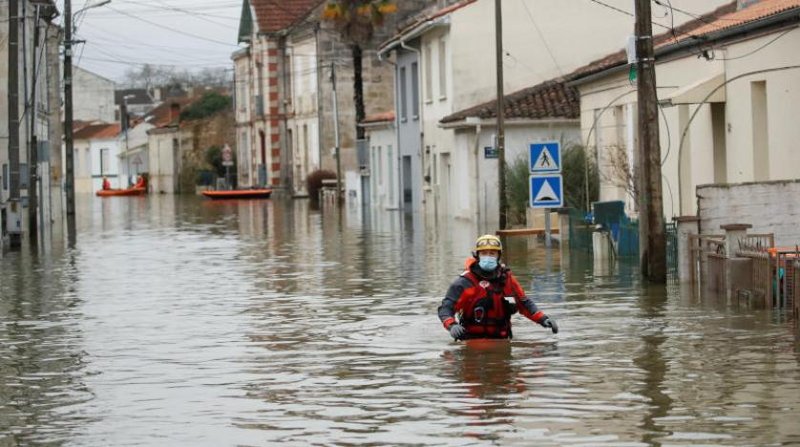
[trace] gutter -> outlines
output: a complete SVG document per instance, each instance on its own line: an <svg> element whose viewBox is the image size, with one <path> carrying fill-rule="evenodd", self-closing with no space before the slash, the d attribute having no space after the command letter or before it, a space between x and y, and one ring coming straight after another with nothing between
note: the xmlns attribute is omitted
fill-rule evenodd
<svg viewBox="0 0 800 447"><path fill-rule="evenodd" d="M579 124L581 119L561 118L531 119L526 118L524 119L513 119L505 121L505 125L515 126L530 125L539 126L543 126L563 124ZM492 127L496 126L496 118L481 119L476 117L468 117L457 121L445 123L439 123L438 127L445 129L468 129L473 128L478 124L481 126Z"/></svg>
<svg viewBox="0 0 800 447"><path fill-rule="evenodd" d="M777 28L788 25L797 24L800 20L800 8L794 8L766 18L757 20L743 25L705 34L696 39L689 38L681 42L656 49L655 52L656 64L659 59L701 45L720 41L727 38L738 36L744 37L752 32L772 27ZM630 64L625 63L567 82L568 86L575 87L628 69Z"/></svg>
<svg viewBox="0 0 800 447"><path fill-rule="evenodd" d="M449 14L444 16L428 19L413 27L407 31L400 34L388 42L380 48L377 53L379 60L383 57L385 53L391 51L397 47L405 48L405 42L419 36L430 29L440 26L449 26L451 21Z"/></svg>

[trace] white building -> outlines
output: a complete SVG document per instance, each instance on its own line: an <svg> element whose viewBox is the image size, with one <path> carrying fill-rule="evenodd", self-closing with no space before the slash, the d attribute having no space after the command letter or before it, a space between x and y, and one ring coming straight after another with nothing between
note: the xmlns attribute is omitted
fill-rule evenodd
<svg viewBox="0 0 800 447"><path fill-rule="evenodd" d="M668 33L655 37L657 89L661 108L660 131L663 182L662 189L665 216L695 215L697 211L696 187L703 184L757 182L800 178L800 154L797 150L800 132L795 119L800 110L800 0L762 0L758 2L734 2L676 30L676 36ZM600 200L629 200L628 212L637 212L626 177L631 171L619 168L627 161L629 167L636 163L636 90L629 80L629 65L623 52L618 52L577 70L571 83L581 92L581 123L583 139L596 149L601 183ZM787 203L794 203L794 198L786 197Z"/></svg>
<svg viewBox="0 0 800 447"><path fill-rule="evenodd" d="M369 174L368 203L370 208L387 210L398 209L400 205L399 198L399 180L397 176L397 166L400 159L397 149L396 118L393 112L369 116L360 124L365 128L369 149Z"/></svg>
<svg viewBox="0 0 800 447"><path fill-rule="evenodd" d="M441 183L441 172L456 159L458 150L454 129L439 126L441 118L497 98L494 26L486 26L494 16L495 1L491 0L463 0L443 7L435 7L423 14L381 46L380 53L385 56L395 52L399 124L400 151L405 155L399 174L403 180L404 195L411 197L409 208L423 207L427 213L454 213L465 216L472 214L446 197L454 190L433 182L434 174ZM634 30L631 1L613 0L602 2L562 2L525 0L502 2L503 12L504 92L514 92L560 76L575 68L620 46ZM654 8L653 21L665 27L684 22L690 16L678 15L668 9ZM453 184L472 184L473 173L454 168ZM672 0L672 5L683 10L697 8L696 3L689 0ZM727 0L703 1L705 8L721 4ZM404 116L404 101L410 113Z"/></svg>
<svg viewBox="0 0 800 447"><path fill-rule="evenodd" d="M102 123L98 124L91 124L75 130L73 136L75 193L92 193L102 188L102 182L104 177L110 181L112 188L119 188L128 186L124 180L120 178L119 155L121 148L121 140L120 125L115 123Z"/></svg>
<svg viewBox="0 0 800 447"><path fill-rule="evenodd" d="M109 123L116 121L115 90L116 86L115 82L77 66L73 66L73 119L81 121L95 121Z"/></svg>

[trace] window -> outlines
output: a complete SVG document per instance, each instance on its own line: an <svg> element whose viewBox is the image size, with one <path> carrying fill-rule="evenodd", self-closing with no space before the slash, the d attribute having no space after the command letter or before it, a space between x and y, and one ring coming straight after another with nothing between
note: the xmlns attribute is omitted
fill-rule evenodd
<svg viewBox="0 0 800 447"><path fill-rule="evenodd" d="M418 68L418 64L415 62L411 64L412 95L412 107L413 119L418 119L419 115L419 102L420 98L419 91Z"/></svg>
<svg viewBox="0 0 800 447"><path fill-rule="evenodd" d="M424 49L424 55L425 97L426 102L431 102L433 97L432 86L432 44L427 44Z"/></svg>
<svg viewBox="0 0 800 447"><path fill-rule="evenodd" d="M109 171L110 164L109 155L109 149L105 148L100 150L100 175L106 175Z"/></svg>
<svg viewBox="0 0 800 447"><path fill-rule="evenodd" d="M446 58L447 54L446 45L446 41L443 36L439 41L438 55L439 87L439 99L442 100L446 99L447 95L447 71L446 67L447 65Z"/></svg>
<svg viewBox="0 0 800 447"><path fill-rule="evenodd" d="M9 165L7 164L3 164L2 169L2 184L3 190L8 190L9 185L8 183L9 169Z"/></svg>
<svg viewBox="0 0 800 447"><path fill-rule="evenodd" d="M406 122L407 118L407 102L406 71L406 67L400 67L400 98L401 120Z"/></svg>

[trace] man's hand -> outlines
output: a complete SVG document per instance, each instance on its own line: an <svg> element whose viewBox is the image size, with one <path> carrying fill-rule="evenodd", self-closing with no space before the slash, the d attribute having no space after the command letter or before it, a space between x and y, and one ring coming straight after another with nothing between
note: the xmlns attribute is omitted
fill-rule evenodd
<svg viewBox="0 0 800 447"><path fill-rule="evenodd" d="M557 334L559 330L557 323L553 320L546 316L544 316L546 317L542 320L541 325L546 328L550 328L551 329L553 334Z"/></svg>
<svg viewBox="0 0 800 447"><path fill-rule="evenodd" d="M450 326L449 331L450 335L456 340L462 340L466 334L466 330L465 327L457 323L455 323Z"/></svg>

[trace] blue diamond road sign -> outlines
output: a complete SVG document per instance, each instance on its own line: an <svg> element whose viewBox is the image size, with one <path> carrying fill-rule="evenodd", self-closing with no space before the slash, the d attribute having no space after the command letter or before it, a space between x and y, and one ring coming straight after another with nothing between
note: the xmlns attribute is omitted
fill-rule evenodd
<svg viewBox="0 0 800 447"><path fill-rule="evenodd" d="M556 173L561 171L561 157L560 142L556 141L531 143L529 149L529 165L531 174L544 173Z"/></svg>
<svg viewBox="0 0 800 447"><path fill-rule="evenodd" d="M557 208L563 206L563 180L560 174L554 175L530 175L530 181L529 198L530 207L535 208Z"/></svg>

